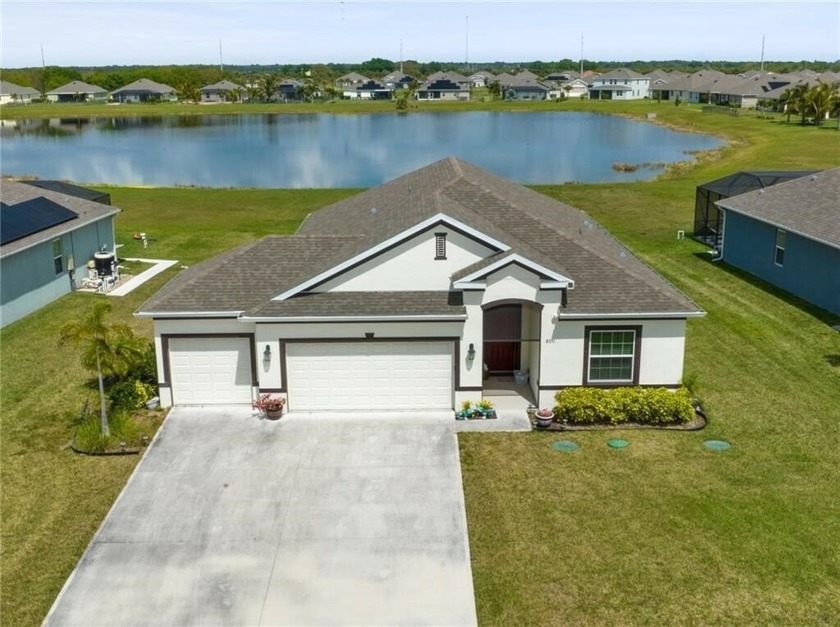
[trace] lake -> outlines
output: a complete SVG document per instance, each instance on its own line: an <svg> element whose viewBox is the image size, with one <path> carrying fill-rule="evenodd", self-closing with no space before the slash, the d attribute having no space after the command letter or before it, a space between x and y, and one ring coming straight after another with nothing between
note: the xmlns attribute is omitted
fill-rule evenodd
<svg viewBox="0 0 840 627"><path fill-rule="evenodd" d="M646 122L608 115L558 112L500 112L412 113L406 114L281 114L3 120L0 154L3 174L73 181L84 184L283 188L372 187L450 155L524 184L558 184L568 182L618 182L653 178L664 170L664 164L691 159L690 152L710 150L723 145L719 138L674 130ZM640 166L635 172L619 172L612 168L617 162Z"/></svg>

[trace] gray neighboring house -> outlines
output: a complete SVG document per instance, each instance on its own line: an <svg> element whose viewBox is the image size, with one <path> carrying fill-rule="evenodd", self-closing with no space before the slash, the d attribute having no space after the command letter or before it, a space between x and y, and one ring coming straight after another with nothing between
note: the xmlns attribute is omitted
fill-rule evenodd
<svg viewBox="0 0 840 627"><path fill-rule="evenodd" d="M247 91L245 87L227 80L222 81L209 85L204 86L200 90L202 103L214 103L235 102L247 100ZM233 99L230 95L234 94Z"/></svg>
<svg viewBox="0 0 840 627"><path fill-rule="evenodd" d="M177 95L175 89L165 84L158 83L147 79L140 79L111 92L113 99L122 103L132 103L154 101L177 101Z"/></svg>
<svg viewBox="0 0 840 627"><path fill-rule="evenodd" d="M68 83L46 93L46 99L50 102L87 102L106 101L108 98L108 92L104 88L76 80Z"/></svg>
<svg viewBox="0 0 840 627"><path fill-rule="evenodd" d="M522 78L519 74L515 76L504 74L497 76L502 95L505 100L544 100L548 98L548 94L550 90L548 86L534 79L528 78Z"/></svg>
<svg viewBox="0 0 840 627"><path fill-rule="evenodd" d="M1 278L0 327L16 321L77 288L87 275L86 264L99 251L115 252L114 218L120 210L101 201L109 200L109 196L62 182L34 181L30 184L3 179L0 183L0 273Z"/></svg>
<svg viewBox="0 0 840 627"><path fill-rule="evenodd" d="M465 101L470 99L470 92L469 81L459 74L438 72L430 76L428 80L421 85L418 89L415 96L419 100L442 101Z"/></svg>
<svg viewBox="0 0 840 627"><path fill-rule="evenodd" d="M34 100L40 99L41 95L37 90L30 87L25 87L6 81L0 81L0 105L11 104L28 104Z"/></svg>
<svg viewBox="0 0 840 627"><path fill-rule="evenodd" d="M840 167L721 200L716 203L723 213L723 234L720 253L723 260L840 317Z"/></svg>
<svg viewBox="0 0 840 627"><path fill-rule="evenodd" d="M355 72L351 72L336 79L335 85L340 88L354 88L371 80L370 78L359 73Z"/></svg>
<svg viewBox="0 0 840 627"><path fill-rule="evenodd" d="M474 73L469 76L468 79L472 87L483 88L488 86L497 79L494 75L487 71L482 70Z"/></svg>

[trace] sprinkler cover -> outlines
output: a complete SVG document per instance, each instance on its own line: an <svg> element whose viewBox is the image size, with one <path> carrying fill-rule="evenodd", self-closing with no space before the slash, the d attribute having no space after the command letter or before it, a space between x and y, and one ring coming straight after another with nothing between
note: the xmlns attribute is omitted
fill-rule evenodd
<svg viewBox="0 0 840 627"><path fill-rule="evenodd" d="M580 445L576 442L563 440L559 440L554 442L552 446L555 450L563 452L572 452L576 451L580 449Z"/></svg>
<svg viewBox="0 0 840 627"><path fill-rule="evenodd" d="M731 444L729 442L721 440L707 440L703 442L704 447L710 450L715 451L723 451L727 450L731 448Z"/></svg>
<svg viewBox="0 0 840 627"><path fill-rule="evenodd" d="M607 441L608 446L615 449L619 449L626 448L629 444L628 440L614 438Z"/></svg>

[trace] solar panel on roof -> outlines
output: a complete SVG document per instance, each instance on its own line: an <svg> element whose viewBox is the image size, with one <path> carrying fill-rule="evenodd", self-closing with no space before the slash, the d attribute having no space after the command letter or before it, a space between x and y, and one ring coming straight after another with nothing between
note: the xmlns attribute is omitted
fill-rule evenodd
<svg viewBox="0 0 840 627"><path fill-rule="evenodd" d="M38 197L13 205L0 202L0 246L45 230L74 219L78 217L76 213L46 198Z"/></svg>

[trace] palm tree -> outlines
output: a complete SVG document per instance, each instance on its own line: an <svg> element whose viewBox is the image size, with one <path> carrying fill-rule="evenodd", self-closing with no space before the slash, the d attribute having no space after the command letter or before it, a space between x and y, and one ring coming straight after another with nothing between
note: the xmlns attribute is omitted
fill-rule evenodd
<svg viewBox="0 0 840 627"><path fill-rule="evenodd" d="M787 121L789 124L791 114L800 114L802 117L801 123L804 124L807 111L807 107L805 103L805 98L809 88L807 84L803 82L788 88L782 93L780 100L785 104L784 111L787 115Z"/></svg>
<svg viewBox="0 0 840 627"><path fill-rule="evenodd" d="M808 108L813 112L815 125L819 126L838 98L838 85L835 83L824 83L818 80L818 84L809 89L805 97L805 102Z"/></svg>
<svg viewBox="0 0 840 627"><path fill-rule="evenodd" d="M266 102L270 101L277 96L277 89L279 82L277 76L270 74L266 74L258 79L258 83L261 93L261 95Z"/></svg>
<svg viewBox="0 0 840 627"><path fill-rule="evenodd" d="M125 376L141 357L146 345L142 339L136 337L127 325L107 324L106 317L111 310L111 305L103 301L95 302L89 315L79 322L66 323L60 330L60 344L69 343L82 348L81 363L86 369L97 372L100 401L101 432L104 437L109 437L110 433L106 404L104 381L105 376Z"/></svg>

